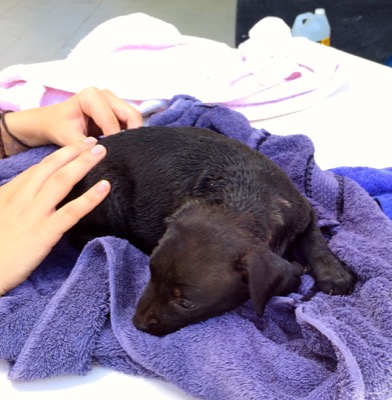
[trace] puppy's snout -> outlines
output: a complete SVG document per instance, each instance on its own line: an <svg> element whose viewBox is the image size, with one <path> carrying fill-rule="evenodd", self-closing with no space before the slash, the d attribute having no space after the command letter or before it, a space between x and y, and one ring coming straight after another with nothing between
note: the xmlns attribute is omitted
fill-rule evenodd
<svg viewBox="0 0 392 400"><path fill-rule="evenodd" d="M152 331L156 328L158 327L159 323L158 319L153 315L152 315L148 317L144 318L137 314L135 314L133 318L133 322L136 328L139 330L147 333Z"/></svg>

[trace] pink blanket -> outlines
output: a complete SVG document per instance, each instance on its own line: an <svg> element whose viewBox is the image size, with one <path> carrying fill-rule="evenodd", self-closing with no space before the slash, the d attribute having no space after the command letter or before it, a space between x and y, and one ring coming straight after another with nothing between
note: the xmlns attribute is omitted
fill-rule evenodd
<svg viewBox="0 0 392 400"><path fill-rule="evenodd" d="M66 59L27 65L14 65L0 71L0 108L21 109L56 103L65 99L87 86L93 86L110 89L120 97L139 107L144 114L159 108L165 108L167 101L177 94L187 94L198 98L205 103L225 105L242 113L250 120L263 119L296 111L309 107L335 90L342 82L342 73L337 60L328 53L327 58L321 46L299 38L288 38L284 51L276 47L262 45L263 41L270 33L268 29L256 38L250 38L246 45L238 49L230 48L226 44L202 38L182 35L173 25L141 13L137 13L111 19L100 25L78 43ZM267 73L262 76L273 76L273 80L260 77L260 69ZM284 68L276 69L276 56Z"/></svg>

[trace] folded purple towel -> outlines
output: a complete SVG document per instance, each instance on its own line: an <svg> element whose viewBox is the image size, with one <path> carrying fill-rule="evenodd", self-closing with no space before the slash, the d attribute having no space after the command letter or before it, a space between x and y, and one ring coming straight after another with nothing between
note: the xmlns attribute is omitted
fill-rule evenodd
<svg viewBox="0 0 392 400"><path fill-rule="evenodd" d="M307 301L302 295L311 284L311 278L305 275L300 293L271 300L262 319L257 317L250 302L235 310L163 337L155 337L136 330L132 324L132 318L138 298L148 278L148 258L124 240L111 237L95 239L88 244L80 255L70 248L65 237L28 280L0 299L0 358L10 361L10 378L14 380L28 380L63 374L86 374L94 362L131 374L160 377L177 385L192 395L211 400L266 399L270 400L369 399L385 400L392 397L392 245L392 224L364 189L350 179L320 170L313 159L313 145L307 137L301 135L284 137L270 135L266 131L253 129L240 115L223 107L209 107L192 98L179 96L173 100L169 109L151 118L151 125L192 125L208 127L245 142L267 155L281 166L315 207L320 225L333 252L355 272L359 279L354 293L349 296L329 296L320 292ZM40 160L51 148L43 148L30 151L0 162L0 184L19 172L21 163L25 166Z"/></svg>
<svg viewBox="0 0 392 400"><path fill-rule="evenodd" d="M337 174L348 177L354 180L362 187L377 201L381 208L388 217L392 220L392 168L379 168L381 169L366 167L339 167L330 170Z"/></svg>

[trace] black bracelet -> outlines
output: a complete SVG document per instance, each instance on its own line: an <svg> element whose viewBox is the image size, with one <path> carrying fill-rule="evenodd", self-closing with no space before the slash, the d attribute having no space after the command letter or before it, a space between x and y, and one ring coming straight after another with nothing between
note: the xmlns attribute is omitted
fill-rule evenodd
<svg viewBox="0 0 392 400"><path fill-rule="evenodd" d="M5 114L13 111L10 110L3 110L0 114L0 120L5 132L16 142L23 147L27 149L31 149L34 147L30 146L23 141L19 139L13 134L9 131L8 126L5 119ZM5 156L4 144L2 140L1 141L1 146Z"/></svg>
<svg viewBox="0 0 392 400"><path fill-rule="evenodd" d="M4 145L2 137L1 128L0 129L0 159L2 159L6 157Z"/></svg>

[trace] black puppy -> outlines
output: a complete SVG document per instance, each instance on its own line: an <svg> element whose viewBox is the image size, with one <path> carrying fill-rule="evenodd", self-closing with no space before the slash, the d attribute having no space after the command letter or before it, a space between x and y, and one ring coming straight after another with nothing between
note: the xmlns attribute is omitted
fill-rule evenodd
<svg viewBox="0 0 392 400"><path fill-rule="evenodd" d="M353 276L330 251L316 223L312 208L285 174L269 159L239 142L208 130L188 127L181 128L146 127L121 133L101 140L108 151L107 157L77 184L66 201L79 195L101 178L109 180L112 186L110 194L103 203L80 221L71 232L74 241L80 246L96 236L113 235L128 240L146 254L151 255L150 262L151 278L139 301L133 321L138 329L157 335L167 334L187 325L221 314L243 303L250 297L258 314L262 315L266 304L272 296L287 294L298 287L303 269L298 261L305 266L316 282L319 289L327 293L343 295L351 292L354 284Z"/></svg>

